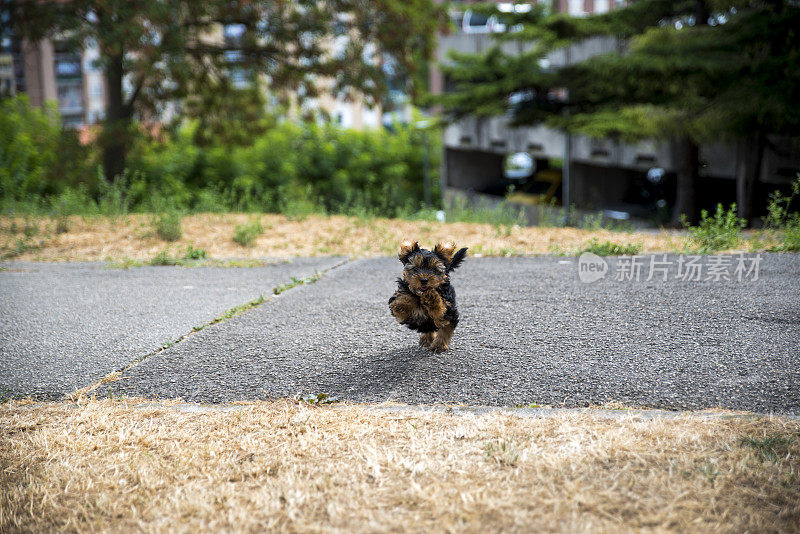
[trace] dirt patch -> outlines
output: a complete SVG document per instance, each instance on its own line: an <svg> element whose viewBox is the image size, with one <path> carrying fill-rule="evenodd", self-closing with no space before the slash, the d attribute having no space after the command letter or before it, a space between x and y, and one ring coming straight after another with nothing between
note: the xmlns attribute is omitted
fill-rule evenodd
<svg viewBox="0 0 800 534"><path fill-rule="evenodd" d="M183 236L175 243L161 241L152 230L152 215L136 214L114 218L74 216L60 223L69 230L61 233L56 232L59 221L48 218L29 219L0 217L0 253L24 261L100 261L149 260L165 248L178 255L189 245L205 249L215 259L343 255L358 257L395 255L399 243L406 238L416 239L427 245L450 240L470 248L472 254L491 256L569 253L583 246L592 238L622 244L641 244L643 253L676 251L682 247L683 237L675 232L615 232L600 230L506 226L470 223L447 223L376 218L372 219L338 216L310 216L300 219L292 219L282 215L206 214L186 216L182 222ZM255 218L259 219L264 231L249 248L233 242L235 226L247 223ZM27 223L38 228L34 235L24 238L21 232Z"/></svg>
<svg viewBox="0 0 800 534"><path fill-rule="evenodd" d="M172 409L167 401L136 408L133 401L95 400L81 406L63 403L32 405L16 402L0 406L0 531L265 531L564 531L796 531L800 516L800 422L768 417L709 419L689 414L670 419L623 418L610 420L585 412L523 418L503 413L454 415L438 412L378 412L368 407L341 405L331 407L303 406L287 401L246 404L239 409L189 412Z"/></svg>

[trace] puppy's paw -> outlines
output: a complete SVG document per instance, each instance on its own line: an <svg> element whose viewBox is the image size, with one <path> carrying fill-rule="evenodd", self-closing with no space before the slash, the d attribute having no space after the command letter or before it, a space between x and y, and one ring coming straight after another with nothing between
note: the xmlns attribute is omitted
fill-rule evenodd
<svg viewBox="0 0 800 534"><path fill-rule="evenodd" d="M435 289L429 289L420 293L420 300L423 306L429 308L434 307L438 307L441 302L441 297Z"/></svg>
<svg viewBox="0 0 800 534"><path fill-rule="evenodd" d="M428 348L433 343L434 339L434 332L429 332L427 333L421 333L419 337L419 344L421 347Z"/></svg>
<svg viewBox="0 0 800 534"><path fill-rule="evenodd" d="M435 339L428 348L433 352L438 354L439 353L443 353L449 349L448 343L443 341L439 339Z"/></svg>

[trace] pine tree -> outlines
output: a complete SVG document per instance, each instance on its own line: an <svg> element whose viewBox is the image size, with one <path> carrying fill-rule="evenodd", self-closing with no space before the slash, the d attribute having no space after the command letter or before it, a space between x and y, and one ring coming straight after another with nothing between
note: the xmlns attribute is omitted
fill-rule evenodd
<svg viewBox="0 0 800 534"><path fill-rule="evenodd" d="M530 49L519 57L508 57L496 47L481 56L456 55L448 73L459 83L457 92L444 96L442 102L453 117L469 114L495 114L506 110L506 98L513 93L531 95L524 104L512 110L514 122L520 125L542 123L574 133L632 141L647 138L675 140L679 152L678 189L673 222L678 223L681 213L693 220L698 210L693 196L699 168L699 144L710 140L737 139L744 148L739 152L746 175L740 182L742 198L752 199L752 185L757 179L769 134L800 135L800 109L794 95L800 94L800 8L780 1L742 2L735 0L636 0L628 6L602 15L579 18L537 10L517 19L523 30L500 37L530 43ZM543 68L542 59L552 51L587 38L601 35L618 37L621 51L602 55L555 70ZM751 205L746 202L739 213L747 219L752 215Z"/></svg>

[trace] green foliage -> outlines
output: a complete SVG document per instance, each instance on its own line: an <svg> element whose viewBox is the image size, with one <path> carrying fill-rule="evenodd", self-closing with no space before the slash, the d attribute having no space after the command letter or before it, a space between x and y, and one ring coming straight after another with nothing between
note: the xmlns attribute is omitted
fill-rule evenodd
<svg viewBox="0 0 800 534"><path fill-rule="evenodd" d="M92 164L92 158L86 148L80 146L74 132L62 130L56 106L52 102L41 108L31 107L26 94L0 99L0 209L6 212L10 209L29 212L45 211L47 206L44 200L50 196L57 196L69 187L77 187L87 176Z"/></svg>
<svg viewBox="0 0 800 534"><path fill-rule="evenodd" d="M687 245L696 248L703 253L732 249L739 245L742 239L741 230L745 225L745 221L737 216L737 208L734 202L727 211L720 202L713 216L706 210L701 210L701 219L698 226L690 226L684 217L684 226L688 232L688 238Z"/></svg>
<svg viewBox="0 0 800 534"><path fill-rule="evenodd" d="M250 222L242 225L236 225L233 238L234 242L242 246L247 247L252 246L258 236L263 235L263 228L259 220L255 219Z"/></svg>
<svg viewBox="0 0 800 534"><path fill-rule="evenodd" d="M189 244L183 257L184 260L203 260L208 259L208 255L206 250L202 248L196 248Z"/></svg>
<svg viewBox="0 0 800 534"><path fill-rule="evenodd" d="M577 254L588 253L592 253L601 256L611 256L636 255L640 253L642 249L642 245L637 243L623 244L619 244L608 241L600 242L596 237L588 242L584 247L577 252Z"/></svg>
<svg viewBox="0 0 800 534"><path fill-rule="evenodd" d="M164 241L173 242L179 240L182 235L182 226L181 228L182 214L176 210L170 210L158 214L154 217L153 224L154 229L157 236Z"/></svg>
<svg viewBox="0 0 800 534"><path fill-rule="evenodd" d="M777 191L773 192L770 196L767 211L767 215L764 219L765 231L778 238L778 244L772 246L767 250L779 252L800 252L800 212L791 212L792 203L800 194L800 174L792 183L792 191L790 195L786 196Z"/></svg>
<svg viewBox="0 0 800 534"><path fill-rule="evenodd" d="M311 393L313 394L301 395L298 394L295 398L299 404L318 405L327 405L339 402L338 398L325 393L319 393L315 394Z"/></svg>
<svg viewBox="0 0 800 534"><path fill-rule="evenodd" d="M180 259L171 254L169 250L165 249L160 252L149 261L149 265L156 266L174 266L180 264Z"/></svg>
<svg viewBox="0 0 800 534"><path fill-rule="evenodd" d="M94 42L101 55L98 62L105 69L107 106L104 129L99 141L104 150L105 176L110 180L129 165L126 159L132 133L132 119L136 113L158 113L164 102L179 102L185 115L203 118L203 129L196 132L196 139L204 143L217 134L241 142L259 130L254 119L262 107L258 90L261 78L268 78L271 94L297 98L314 97L321 91L320 75L332 80L331 94L348 94L356 89L374 104L394 85L413 90L417 66L432 56L435 49L435 32L446 21L446 9L430 0L376 0L368 3L358 0L274 2L232 2L228 0L189 1L185 0L106 0L102 2L12 2L9 13L19 35L33 42L46 38L66 39L78 49ZM199 35L214 35L227 25L240 31L226 39L198 39ZM392 60L393 79L387 81L386 69L380 68L388 57ZM330 53L333 40L347 42L343 49ZM123 79L131 81L131 90L123 90ZM239 90L242 84L252 90Z"/></svg>
<svg viewBox="0 0 800 534"><path fill-rule="evenodd" d="M747 436L740 439L740 446L752 448L761 461L769 461L776 462L786 457L789 452L789 448L793 443L795 439L793 436L767 436L759 438Z"/></svg>
<svg viewBox="0 0 800 534"><path fill-rule="evenodd" d="M322 274L315 271L314 275L308 277L302 278L291 277L291 281L280 285L273 288L273 295L279 295L284 292L295 287L302 285L315 283L321 278Z"/></svg>
<svg viewBox="0 0 800 534"><path fill-rule="evenodd" d="M131 149L128 169L110 182L106 181L97 165L74 165L83 177L65 185L54 141L20 150L21 155L11 150L22 142L8 141L10 147L0 146L0 180L2 209L26 213L51 213L55 216L99 214L117 216L132 212L162 213L174 210L200 212L280 212L299 219L311 213L324 213L391 217L415 212L423 202L426 158L431 178L434 205L439 203L439 179L440 137L435 133L398 125L392 133L385 130L354 131L310 124L299 125L286 122L274 125L240 145L227 143L226 138L214 137L200 145L196 141L197 122L190 123L160 140L140 138ZM46 119L26 125L29 137L48 139L59 133ZM13 101L27 114L41 119L42 112L31 107L22 99ZM22 119L15 122L1 115L0 130L12 121L16 128L9 138L19 135ZM18 166L15 161L26 158L28 163ZM93 162L98 156L94 154L86 159Z"/></svg>
<svg viewBox="0 0 800 534"><path fill-rule="evenodd" d="M457 90L442 97L441 102L451 116L510 114L516 124L544 124L596 137L612 136L626 140L688 136L696 142L722 137L749 136L756 131L787 135L800 134L800 115L793 95L800 92L800 46L795 29L800 26L800 7L789 2L758 1L745 5L738 1L634 0L607 13L585 17L574 17L541 9L516 17L522 31L496 36L499 41L509 40L531 44L522 54L506 54L499 44L478 55L454 53L445 69ZM557 69L542 61L548 54L592 36L621 37L620 49ZM530 95L528 101L508 108L508 98L513 93ZM546 95L559 90L569 99L553 99Z"/></svg>

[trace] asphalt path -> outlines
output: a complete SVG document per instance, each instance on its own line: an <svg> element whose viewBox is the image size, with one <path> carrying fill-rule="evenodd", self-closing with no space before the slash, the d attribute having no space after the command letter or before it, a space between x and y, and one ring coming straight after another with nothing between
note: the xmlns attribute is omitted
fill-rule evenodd
<svg viewBox="0 0 800 534"><path fill-rule="evenodd" d="M645 269L638 281L625 278L625 260L609 259L606 276L590 284L579 280L577 258L471 258L452 276L462 317L449 352L437 355L417 346L417 335L394 322L386 306L401 265L391 258L351 261L331 270L317 283L297 287L247 313L203 330L128 370L124 379L104 387L99 392L161 398L182 397L185 401L222 402L322 393L358 402L394 400L411 403L456 403L521 406L534 404L573 407L617 403L631 406L676 409L720 408L800 414L800 255L762 254L757 280L752 273L738 281L731 265L730 280L714 280L710 256L699 258L705 269L700 281L680 279L677 256L657 258L670 267L648 281ZM167 276L168 270L142 271L140 276Z"/></svg>
<svg viewBox="0 0 800 534"><path fill-rule="evenodd" d="M342 262L340 257L281 262L256 268L168 267L145 267L126 269L110 269L100 263L51 264L45 263L7 263L0 272L0 398L29 395L38 399L57 399L133 362L211 320L231 308L270 293L274 287L295 277L307 276Z"/></svg>

